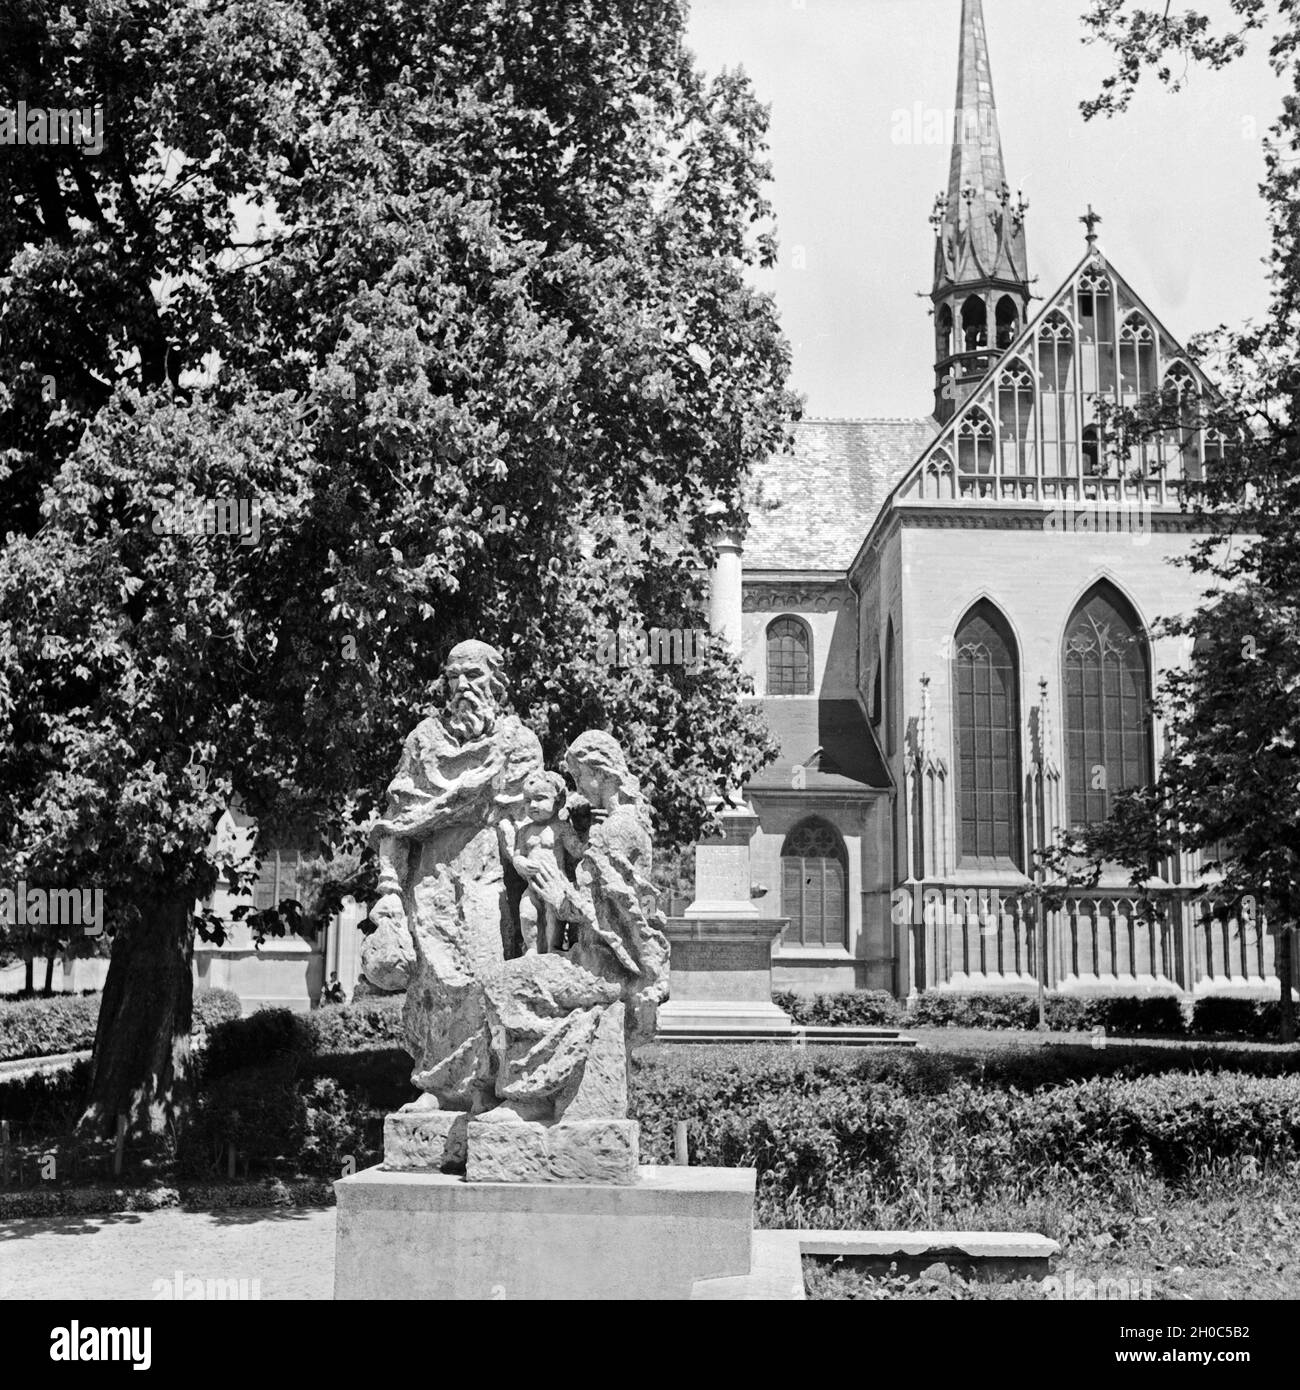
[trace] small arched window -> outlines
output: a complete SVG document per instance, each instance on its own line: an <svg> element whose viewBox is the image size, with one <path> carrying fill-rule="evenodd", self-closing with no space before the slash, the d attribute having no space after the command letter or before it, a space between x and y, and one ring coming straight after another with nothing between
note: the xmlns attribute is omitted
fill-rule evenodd
<svg viewBox="0 0 1300 1390"><path fill-rule="evenodd" d="M811 636L807 625L798 618L782 617L771 622L767 631L767 694L775 696L784 695L812 695L812 651Z"/></svg>
<svg viewBox="0 0 1300 1390"><path fill-rule="evenodd" d="M988 346L987 315L987 307L983 299L976 295L972 295L965 302L962 309L962 329L965 352L977 351Z"/></svg>
<svg viewBox="0 0 1300 1390"><path fill-rule="evenodd" d="M950 305L944 304L940 309L936 317L936 339L937 359L943 361L953 355L953 345L952 341L953 327L953 315Z"/></svg>
<svg viewBox="0 0 1300 1390"><path fill-rule="evenodd" d="M1015 300L1010 295L1004 295L998 302L996 310L996 344L999 349L1010 347L1018 334L1020 325L1019 310Z"/></svg>
<svg viewBox="0 0 1300 1390"><path fill-rule="evenodd" d="M994 431L990 420L980 409L974 409L962 420L957 432L958 471L963 476L986 476L992 474L994 458Z"/></svg>
<svg viewBox="0 0 1300 1390"><path fill-rule="evenodd" d="M926 465L923 496L936 499L952 499L955 494L952 461L944 450L936 450Z"/></svg>
<svg viewBox="0 0 1300 1390"><path fill-rule="evenodd" d="M782 850L782 915L790 919L786 941L812 947L844 947L847 942L847 857L842 839L831 825L821 819L810 819L799 824L785 840Z"/></svg>

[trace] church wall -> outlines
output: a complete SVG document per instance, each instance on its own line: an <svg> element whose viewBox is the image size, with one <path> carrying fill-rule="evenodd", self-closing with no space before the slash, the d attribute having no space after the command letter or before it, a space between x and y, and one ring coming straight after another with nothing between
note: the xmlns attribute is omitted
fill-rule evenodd
<svg viewBox="0 0 1300 1390"><path fill-rule="evenodd" d="M1155 681L1180 658L1180 639L1150 637L1156 620L1195 608L1205 585L1201 578L1169 562L1172 555L1187 553L1194 539L1184 534L1106 535L1010 530L904 527L900 534L905 579L902 655L905 719L918 715L922 674L929 674L934 725L941 753L949 765L949 797L954 753L951 711L952 640L963 615L979 598L990 598L1004 613L1018 644L1023 767L1029 766L1028 711L1039 699L1039 678L1047 677L1058 761L1063 764L1061 643L1066 624L1078 599L1096 580L1109 579L1128 597L1146 627L1152 650ZM957 850L950 814L946 839L946 861L955 867Z"/></svg>
<svg viewBox="0 0 1300 1390"><path fill-rule="evenodd" d="M1032 913L1014 894L1027 883L1022 873L958 867L951 687L952 641L962 616L983 597L999 606L1015 638L1018 654L1022 770L1030 771L1030 711L1039 701L1039 679L1046 677L1056 760L1065 774L1061 646L1064 629L1081 595L1100 579L1110 580L1135 608L1150 641L1156 687L1165 671L1182 660L1182 639L1150 637L1157 620L1189 611L1201 601L1203 579L1168 561L1195 543L1187 533L1114 535L1002 529L905 526L897 533L904 575L901 657L908 723L921 714L921 675L928 674L934 742L947 770L923 786L929 808L918 818L915 798L909 798L907 834L927 845L924 883L961 886L977 896L979 918L963 920L952 906L903 912L905 988L995 989L1032 987L1037 977ZM1190 902L1164 925L1144 922L1124 895L1122 874L1095 895L1079 894L1070 910L1053 913L1044 968L1049 987L1069 992L1221 992L1268 994L1276 992L1272 939L1250 921L1211 922ZM1055 821L1063 822L1064 784L1051 788ZM1154 752L1161 757L1161 736L1157 727ZM924 834L914 828L928 819ZM988 914L990 900L1001 906Z"/></svg>
<svg viewBox="0 0 1300 1390"><path fill-rule="evenodd" d="M844 841L848 866L846 889L847 943L843 948L814 948L788 943L778 946L774 966L774 986L809 992L894 988L893 931L889 912L890 798L886 795L852 796L791 793L755 792L750 799L761 823L750 848L753 882L767 886L768 893L756 903L763 917L781 916L781 851L787 835L807 816L816 814L833 825ZM813 695L825 699L857 699L859 660L858 605L846 581L776 583L747 582L744 595L743 664L754 680L756 694L769 698L766 691L766 630L773 619L790 614L806 621L813 641Z"/></svg>

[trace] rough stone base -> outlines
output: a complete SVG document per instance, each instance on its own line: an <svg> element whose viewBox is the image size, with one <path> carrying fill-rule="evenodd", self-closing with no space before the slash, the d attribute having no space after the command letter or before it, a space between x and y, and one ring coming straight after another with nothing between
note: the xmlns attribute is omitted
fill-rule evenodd
<svg viewBox="0 0 1300 1390"><path fill-rule="evenodd" d="M404 1111L389 1114L385 1119L383 1168L388 1171L449 1172L464 1172L467 1159L467 1140L468 1116L466 1112L440 1110Z"/></svg>
<svg viewBox="0 0 1300 1390"><path fill-rule="evenodd" d="M578 1120L546 1125L539 1123L468 1123L468 1181L486 1183L635 1184L639 1175L639 1124L628 1120Z"/></svg>
<svg viewBox="0 0 1300 1390"><path fill-rule="evenodd" d="M444 1174L387 1172L373 1167L335 1184L337 1211L335 1294L336 1299L616 1300L689 1298L698 1281L745 1275L751 1270L755 1170L645 1166L634 1186L476 1183Z"/></svg>

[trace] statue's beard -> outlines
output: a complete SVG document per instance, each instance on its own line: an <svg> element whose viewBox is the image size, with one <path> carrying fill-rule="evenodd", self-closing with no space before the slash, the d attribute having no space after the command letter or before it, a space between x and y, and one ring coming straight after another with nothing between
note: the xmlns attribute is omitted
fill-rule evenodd
<svg viewBox="0 0 1300 1390"><path fill-rule="evenodd" d="M449 704L443 722L449 731L460 743L481 737L494 727L496 711L491 699L471 690L455 695Z"/></svg>

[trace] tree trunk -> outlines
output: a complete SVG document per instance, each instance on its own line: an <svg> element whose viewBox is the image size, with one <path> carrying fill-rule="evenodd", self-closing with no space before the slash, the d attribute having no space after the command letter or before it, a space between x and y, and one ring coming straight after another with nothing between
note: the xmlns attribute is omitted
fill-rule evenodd
<svg viewBox="0 0 1300 1390"><path fill-rule="evenodd" d="M48 998L53 996L53 975L58 953L58 938L51 938L45 953L45 973L41 996Z"/></svg>
<svg viewBox="0 0 1300 1390"><path fill-rule="evenodd" d="M105 980L92 1059L89 1098L79 1126L82 1132L113 1133L118 1114L127 1114L130 1132L160 1135L181 1118L188 1095L192 998L193 898L160 899L144 904L140 921L116 935Z"/></svg>
<svg viewBox="0 0 1300 1390"><path fill-rule="evenodd" d="M29 953L24 959L25 975L24 993L29 997L34 994L34 957Z"/></svg>
<svg viewBox="0 0 1300 1390"><path fill-rule="evenodd" d="M1294 925L1285 925L1279 931L1276 946L1276 966L1280 984L1280 1017L1279 1040L1284 1043L1295 1042L1295 1011L1292 999L1293 982L1292 959L1292 949Z"/></svg>

